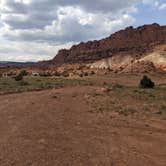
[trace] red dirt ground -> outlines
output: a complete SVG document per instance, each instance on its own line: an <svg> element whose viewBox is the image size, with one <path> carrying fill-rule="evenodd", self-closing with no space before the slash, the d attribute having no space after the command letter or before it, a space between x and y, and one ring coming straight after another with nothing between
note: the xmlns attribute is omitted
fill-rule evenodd
<svg viewBox="0 0 166 166"><path fill-rule="evenodd" d="M107 113L99 114L90 112L91 107L87 102L86 94L97 89L99 87L67 87L69 88L56 89L37 92L26 92L24 93L0 96L0 166L166 166L166 121L156 115L151 116L147 119L120 115L116 113Z"/></svg>

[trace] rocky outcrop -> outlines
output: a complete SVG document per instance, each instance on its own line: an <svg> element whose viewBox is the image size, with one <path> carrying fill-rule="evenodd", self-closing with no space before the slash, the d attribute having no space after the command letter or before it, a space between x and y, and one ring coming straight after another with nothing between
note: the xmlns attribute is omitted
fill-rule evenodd
<svg viewBox="0 0 166 166"><path fill-rule="evenodd" d="M67 49L60 50L58 54L52 60L48 61L49 63L47 64L59 65L57 64L74 63L87 63L94 62L98 60L110 57L119 56L126 56L130 55L138 59L144 54L151 51L155 46L162 44L166 44L166 26L161 26L157 24L153 24L149 25L145 25L137 28L129 27L124 30L115 33L109 37L102 40L96 41L90 41L86 43L81 43L77 45L72 46L71 49L67 50Z"/></svg>
<svg viewBox="0 0 166 166"><path fill-rule="evenodd" d="M166 44L163 45L159 45L153 48L150 53L145 53L141 56L139 58L129 54L130 55L120 56L117 54L118 55L109 58L105 58L94 62L89 64L89 67L92 69L111 69L115 71L121 71L130 72L128 71L135 72L140 72L147 71L147 72L159 70L157 71L166 71Z"/></svg>
<svg viewBox="0 0 166 166"><path fill-rule="evenodd" d="M126 69L125 67L123 71L122 69L122 72L127 73L151 73L159 71L160 70L157 70L155 66L152 62L146 61L138 61L136 62L131 64L127 66L126 65Z"/></svg>

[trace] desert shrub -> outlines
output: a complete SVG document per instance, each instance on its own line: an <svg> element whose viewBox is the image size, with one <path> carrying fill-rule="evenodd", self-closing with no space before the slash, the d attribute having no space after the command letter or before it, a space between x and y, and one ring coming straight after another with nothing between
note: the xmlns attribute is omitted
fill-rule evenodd
<svg viewBox="0 0 166 166"><path fill-rule="evenodd" d="M39 76L42 77L46 76L45 73L39 73Z"/></svg>
<svg viewBox="0 0 166 166"><path fill-rule="evenodd" d="M60 75L60 73L56 71L54 74L54 76L55 76L59 77Z"/></svg>
<svg viewBox="0 0 166 166"><path fill-rule="evenodd" d="M19 74L15 77L15 81L21 81L23 78L23 76Z"/></svg>
<svg viewBox="0 0 166 166"><path fill-rule="evenodd" d="M51 75L51 73L47 72L43 72L45 73L40 73L38 74L42 77L50 77Z"/></svg>
<svg viewBox="0 0 166 166"><path fill-rule="evenodd" d="M93 75L96 73L93 71L92 70L90 74Z"/></svg>
<svg viewBox="0 0 166 166"><path fill-rule="evenodd" d="M89 75L86 71L84 74L84 76L88 76Z"/></svg>
<svg viewBox="0 0 166 166"><path fill-rule="evenodd" d="M23 76L20 72L18 75L14 77L15 81L21 81L23 78Z"/></svg>
<svg viewBox="0 0 166 166"><path fill-rule="evenodd" d="M21 81L22 80L24 76L28 75L28 74L26 70L22 70L19 74L14 77L15 81Z"/></svg>
<svg viewBox="0 0 166 166"><path fill-rule="evenodd" d="M29 73L25 70L22 70L20 73L20 75L25 76L29 75L27 74Z"/></svg>
<svg viewBox="0 0 166 166"><path fill-rule="evenodd" d="M155 84L152 80L145 75L144 75L140 82L139 87L142 88L154 88Z"/></svg>
<svg viewBox="0 0 166 166"><path fill-rule="evenodd" d="M83 74L81 73L78 75L81 77L83 77Z"/></svg>

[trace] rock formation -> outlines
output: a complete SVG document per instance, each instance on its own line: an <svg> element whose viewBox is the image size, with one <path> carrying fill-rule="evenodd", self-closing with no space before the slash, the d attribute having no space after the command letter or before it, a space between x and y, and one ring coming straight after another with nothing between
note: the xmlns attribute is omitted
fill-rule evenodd
<svg viewBox="0 0 166 166"><path fill-rule="evenodd" d="M128 54L132 54L136 56L139 56L150 50L155 46L161 44L166 44L166 26L161 26L157 24L154 24L150 25L145 25L141 27L139 27L135 29L133 27L129 27L124 30L115 33L109 37L99 41L90 41L86 43L81 43L77 45L72 46L69 50L64 49L59 51L59 52L51 62L56 64L59 63L71 63L90 62L105 58L111 57L117 54L127 55Z"/></svg>
<svg viewBox="0 0 166 166"><path fill-rule="evenodd" d="M122 68L129 64L133 63L135 61L145 57L145 55L152 53L154 49L158 46L166 44L166 26L161 26L155 23L156 24L146 25L137 28L129 27L123 30L117 32L113 34L107 38L97 41L81 42L80 44L72 46L69 50L65 49L60 50L56 56L50 61L41 62L39 63L47 66L52 65L57 66L63 64L70 64L79 63L92 64L91 68L92 67L107 68L121 67ZM163 62L162 65L165 66L165 62Z"/></svg>

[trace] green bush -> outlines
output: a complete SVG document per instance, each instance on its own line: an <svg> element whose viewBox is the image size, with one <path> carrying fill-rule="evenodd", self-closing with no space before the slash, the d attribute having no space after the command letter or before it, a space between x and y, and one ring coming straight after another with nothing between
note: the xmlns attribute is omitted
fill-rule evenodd
<svg viewBox="0 0 166 166"><path fill-rule="evenodd" d="M20 81L24 78L23 77L28 75L27 71L26 70L22 70L18 75L14 77L15 81Z"/></svg>
<svg viewBox="0 0 166 166"><path fill-rule="evenodd" d="M142 88L154 88L155 87L155 83L149 78L145 75L144 75L140 82L139 87Z"/></svg>
<svg viewBox="0 0 166 166"><path fill-rule="evenodd" d="M15 80L16 81L21 81L23 79L23 75L21 73L19 74L15 77L14 76Z"/></svg>

